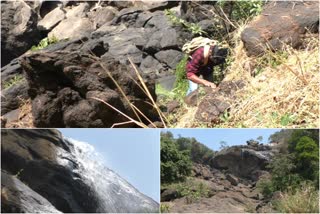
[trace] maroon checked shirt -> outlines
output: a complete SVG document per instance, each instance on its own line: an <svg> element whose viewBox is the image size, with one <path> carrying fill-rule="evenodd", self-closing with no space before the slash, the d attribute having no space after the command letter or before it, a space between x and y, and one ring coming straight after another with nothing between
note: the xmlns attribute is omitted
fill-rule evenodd
<svg viewBox="0 0 320 214"><path fill-rule="evenodd" d="M193 75L197 75L197 76L201 75L206 76L213 72L213 69L214 65L209 59L207 65L204 65L204 47L200 47L202 48L198 48L192 55L192 59L189 59L186 66L187 74L187 76L188 78L192 76Z"/></svg>

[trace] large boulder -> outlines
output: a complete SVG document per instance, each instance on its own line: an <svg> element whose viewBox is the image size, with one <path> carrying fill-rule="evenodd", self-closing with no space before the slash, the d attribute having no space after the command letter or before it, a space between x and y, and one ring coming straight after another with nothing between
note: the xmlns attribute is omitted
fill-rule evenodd
<svg viewBox="0 0 320 214"><path fill-rule="evenodd" d="M38 17L34 10L27 4L22 0L17 0L15 1L1 1L1 66L8 64L11 60L18 57L28 50L34 45L38 43L41 39L39 31L37 29L37 25Z"/></svg>
<svg viewBox="0 0 320 214"><path fill-rule="evenodd" d="M39 30L47 32L51 30L55 27L66 17L65 13L61 8L57 7L46 15L43 19L38 22L38 26Z"/></svg>
<svg viewBox="0 0 320 214"><path fill-rule="evenodd" d="M82 44L76 41L57 44L45 50L26 56L22 60L22 65L26 73L29 87L29 94L32 100L32 110L35 127L109 127L116 123L124 122L129 120L102 102L93 98L98 98L131 117L137 119L132 109L111 78L111 75L122 89L128 100L132 103L152 121L157 120L157 115L155 110L145 101L148 100L147 96L136 82L140 82L131 66L121 64L113 58L109 58L103 55L102 59L91 55L87 49L91 47L94 51L97 46ZM155 82L148 76L144 76L146 84L151 94L155 98ZM101 44L100 40L97 40L96 45Z"/></svg>
<svg viewBox="0 0 320 214"><path fill-rule="evenodd" d="M218 169L226 170L233 175L253 180L257 178L257 176L253 176L255 171L264 170L266 166L270 161L273 155L272 151L260 151L249 148L245 146L232 146L234 147L227 148L217 153L214 157L212 161L212 166ZM234 184L237 182L233 182Z"/></svg>
<svg viewBox="0 0 320 214"><path fill-rule="evenodd" d="M298 48L302 43L303 35L307 32L315 33L319 32L319 1L306 1L300 2L280 1L278 2L271 2L266 5L262 12L262 14L255 18L244 30L241 35L242 40L249 56L253 55L255 56L263 54L269 46L272 50L280 50L285 45L290 45L295 48Z"/></svg>
<svg viewBox="0 0 320 214"><path fill-rule="evenodd" d="M90 20L89 18L69 17L71 18L65 19L58 24L48 35L48 37L54 37L60 40L67 39L72 39L81 38L81 37L90 35L96 28Z"/></svg>

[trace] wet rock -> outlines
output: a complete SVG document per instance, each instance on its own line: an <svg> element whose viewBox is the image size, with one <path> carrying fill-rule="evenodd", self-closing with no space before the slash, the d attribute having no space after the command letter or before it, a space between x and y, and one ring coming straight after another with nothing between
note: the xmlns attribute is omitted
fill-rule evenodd
<svg viewBox="0 0 320 214"><path fill-rule="evenodd" d="M29 187L23 183L16 177L8 174L4 171L1 171L1 212L8 213L34 213L35 211L43 213L62 213L56 209L49 201L34 191Z"/></svg>
<svg viewBox="0 0 320 214"><path fill-rule="evenodd" d="M241 34L241 38L249 56L253 55L254 56L260 55L264 53L266 48L268 49L267 45L273 50L280 50L283 46L285 44L291 45L292 47L297 48L301 46L303 36L308 30L314 33L319 32L319 2L314 1L302 2L293 2L283 1L285 2L268 3L263 10L261 15L255 18Z"/></svg>
<svg viewBox="0 0 320 214"><path fill-rule="evenodd" d="M22 0L15 1L1 1L1 62L2 66L6 65L12 60L17 57L18 57L28 50L34 45L38 44L41 39L40 34L36 27L37 25L38 17L36 13L31 9L29 5Z"/></svg>

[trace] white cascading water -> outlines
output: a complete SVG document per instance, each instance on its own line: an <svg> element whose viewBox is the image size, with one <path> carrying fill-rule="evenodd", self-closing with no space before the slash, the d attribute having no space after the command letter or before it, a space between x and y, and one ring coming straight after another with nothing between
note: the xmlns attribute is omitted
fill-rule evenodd
<svg viewBox="0 0 320 214"><path fill-rule="evenodd" d="M59 161L60 164L70 168L74 172L80 176L84 183L91 187L100 201L100 204L96 212L111 212L115 213L124 212L133 212L137 213L150 212L155 212L158 208L159 204L141 193L126 181L113 171L104 166L102 157L95 151L94 147L87 143L68 138L63 139L72 145L71 154L61 149L57 152ZM78 177L73 179L79 179Z"/></svg>

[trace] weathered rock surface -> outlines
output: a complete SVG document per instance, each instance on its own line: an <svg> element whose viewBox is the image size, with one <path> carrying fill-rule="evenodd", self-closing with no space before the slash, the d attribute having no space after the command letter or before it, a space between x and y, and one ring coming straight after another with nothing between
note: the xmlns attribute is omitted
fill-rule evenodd
<svg viewBox="0 0 320 214"><path fill-rule="evenodd" d="M113 59L103 58L103 60L86 53L88 48L97 47L95 44L90 46L78 44L77 41L73 42L67 42L66 46L60 45L54 46L46 51L43 51L24 57L22 63L24 69L26 73L29 86L29 94L32 100L32 109L35 126L40 127L109 127L116 123L128 121L123 116L100 101L95 100L92 98L98 98L111 105L120 111L132 117L135 117L134 113L121 94L109 75L110 74L118 83L129 100L137 107L148 117L152 120L157 118L155 111L146 102L147 96L135 82L138 81L137 77L132 68L121 64ZM152 96L155 98L154 87L153 81L146 76L146 84ZM79 51L56 51L56 49L72 50L76 46ZM97 42L98 48L101 43Z"/></svg>
<svg viewBox="0 0 320 214"><path fill-rule="evenodd" d="M248 55L252 55L256 56L264 53L265 49L268 49L268 45L273 50L281 50L284 44L288 44L295 48L301 47L303 35L308 31L315 33L319 32L319 1L306 1L302 2L288 1L278 2L271 2L266 5L260 16L256 17L242 33L241 38L247 51Z"/></svg>
<svg viewBox="0 0 320 214"><path fill-rule="evenodd" d="M215 155L212 161L212 166L216 168L226 170L234 175L245 178L250 179L255 179L257 176L253 176L255 171L261 170L265 169L265 167L270 161L273 154L271 150L264 151L256 150L249 148L245 146L232 146L234 147L227 148L221 151ZM264 146L267 147L269 146Z"/></svg>
<svg viewBox="0 0 320 214"><path fill-rule="evenodd" d="M60 40L67 39L72 39L81 38L81 37L90 35L95 29L92 22L87 18L71 17L69 18L64 20L59 23L48 35L49 38L54 37Z"/></svg>
<svg viewBox="0 0 320 214"><path fill-rule="evenodd" d="M52 30L55 26L59 24L59 22L63 20L65 17L66 16L64 11L61 8L57 7L46 15L43 19L38 22L38 26L39 30L48 31Z"/></svg>
<svg viewBox="0 0 320 214"><path fill-rule="evenodd" d="M211 124L214 123L218 123L220 120L220 116L224 113L229 109L232 102L234 102L235 96L235 92L245 86L245 84L243 81L239 81L233 82L225 81L221 82L217 89L206 88L207 93L205 97L201 101L198 106L197 111L195 115L195 119L202 122ZM197 105L199 95L197 90L185 98L189 105L193 106Z"/></svg>
<svg viewBox="0 0 320 214"><path fill-rule="evenodd" d="M1 67L7 64L13 59L18 57L40 41L41 39L37 26L38 17L36 13L31 9L29 5L22 0L15 1L1 1Z"/></svg>

